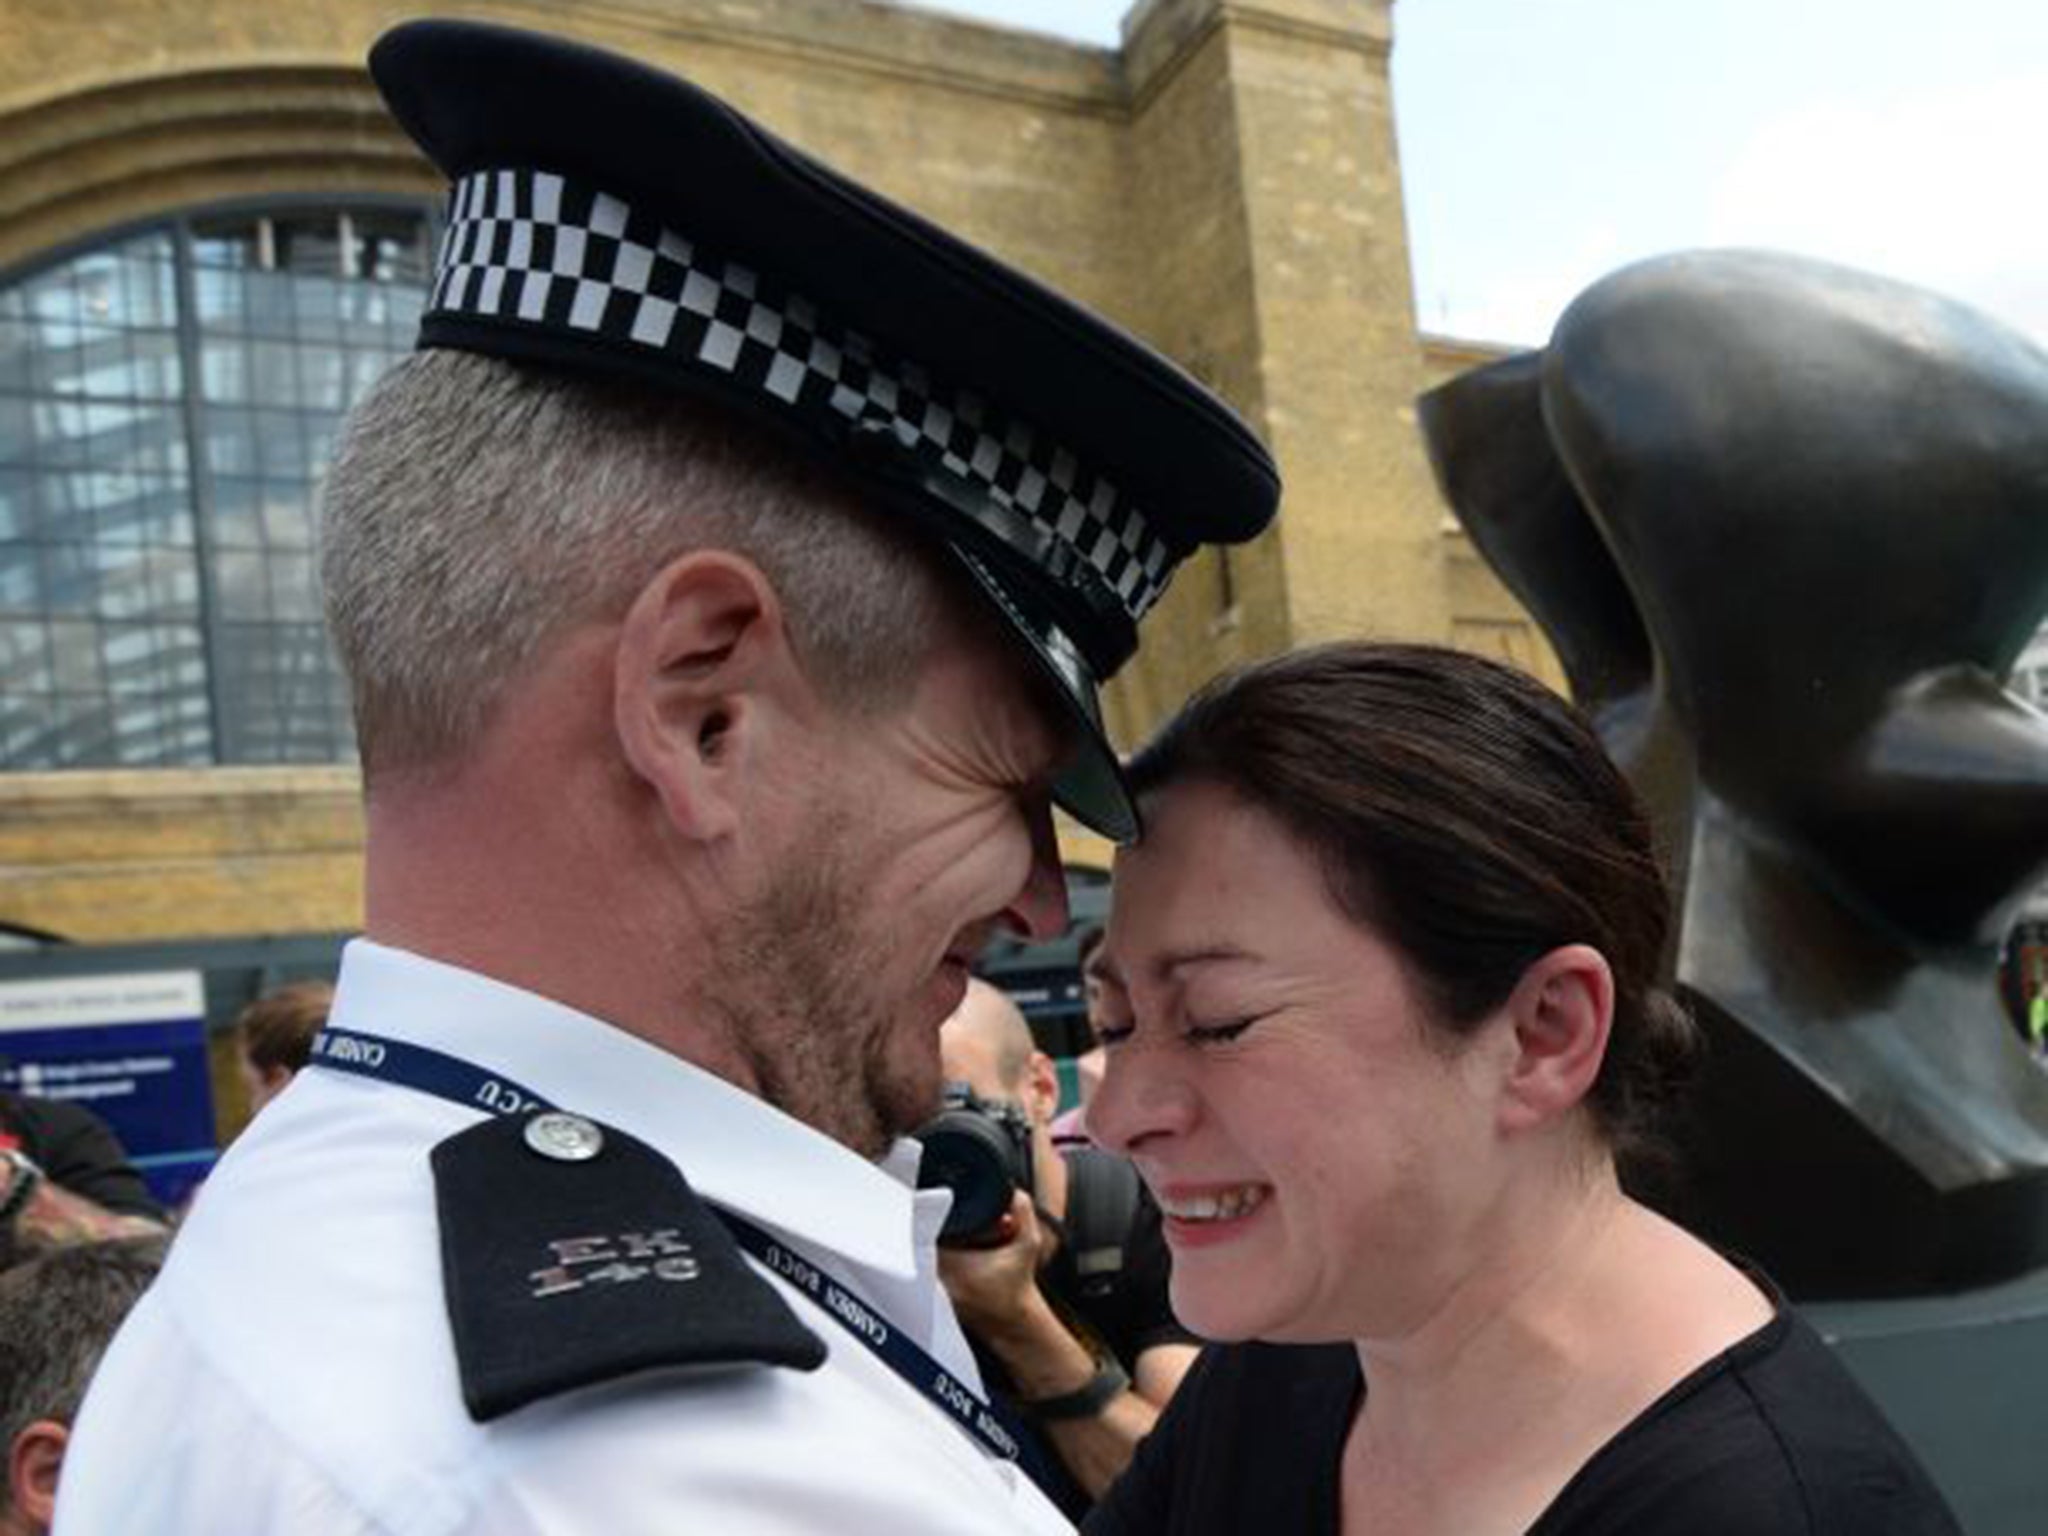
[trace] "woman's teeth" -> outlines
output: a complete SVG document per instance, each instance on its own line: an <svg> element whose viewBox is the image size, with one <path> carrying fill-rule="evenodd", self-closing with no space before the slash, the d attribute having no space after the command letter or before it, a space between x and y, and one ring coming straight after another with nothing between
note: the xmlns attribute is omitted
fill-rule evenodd
<svg viewBox="0 0 2048 1536"><path fill-rule="evenodd" d="M1213 1194L1162 1199L1161 1204L1167 1214L1180 1220L1195 1222L1230 1220L1247 1214L1263 1202L1269 1191L1266 1185L1249 1185L1240 1188Z"/></svg>

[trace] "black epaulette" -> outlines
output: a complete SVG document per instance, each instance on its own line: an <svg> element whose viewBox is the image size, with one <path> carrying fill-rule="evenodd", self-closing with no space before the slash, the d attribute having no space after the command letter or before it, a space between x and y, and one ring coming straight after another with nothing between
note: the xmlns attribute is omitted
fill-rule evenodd
<svg viewBox="0 0 2048 1536"><path fill-rule="evenodd" d="M530 1116L495 1116L440 1143L433 1150L445 1291L466 1403L472 1419L483 1423L540 1399L656 1367L724 1368L766 1365L812 1370L824 1361L825 1345L794 1314L773 1285L749 1267L726 1229L670 1160L628 1135L577 1116L547 1110Z"/></svg>

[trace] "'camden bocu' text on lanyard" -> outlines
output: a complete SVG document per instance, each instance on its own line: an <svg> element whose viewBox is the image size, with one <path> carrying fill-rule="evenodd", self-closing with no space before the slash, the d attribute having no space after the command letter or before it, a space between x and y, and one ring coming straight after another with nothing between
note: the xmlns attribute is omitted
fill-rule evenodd
<svg viewBox="0 0 2048 1536"><path fill-rule="evenodd" d="M745 1218L713 1207L740 1247L816 1303L846 1334L880 1358L894 1373L936 1404L995 1457L1012 1461L1027 1459L1022 1442L1002 1411L969 1389L863 1299ZM329 1027L316 1036L311 1059L324 1068L383 1081L491 1113L519 1115L556 1108L534 1092L461 1058L406 1042Z"/></svg>

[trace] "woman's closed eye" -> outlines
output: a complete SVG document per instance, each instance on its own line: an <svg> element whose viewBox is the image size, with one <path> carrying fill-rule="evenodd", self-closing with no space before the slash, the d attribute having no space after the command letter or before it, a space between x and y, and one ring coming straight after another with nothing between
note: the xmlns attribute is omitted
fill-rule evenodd
<svg viewBox="0 0 2048 1536"><path fill-rule="evenodd" d="M1186 1040L1199 1045L1223 1044L1236 1039L1258 1021L1260 1016L1253 1015L1210 1024L1189 1024L1184 1031Z"/></svg>
<svg viewBox="0 0 2048 1536"><path fill-rule="evenodd" d="M1265 1015L1250 1015L1207 1024L1188 1023L1182 1030L1181 1038L1189 1043L1201 1046L1218 1045L1236 1040ZM1095 1042L1107 1050L1114 1050L1128 1040L1134 1032L1134 1025L1122 1023L1098 1023L1094 1029Z"/></svg>

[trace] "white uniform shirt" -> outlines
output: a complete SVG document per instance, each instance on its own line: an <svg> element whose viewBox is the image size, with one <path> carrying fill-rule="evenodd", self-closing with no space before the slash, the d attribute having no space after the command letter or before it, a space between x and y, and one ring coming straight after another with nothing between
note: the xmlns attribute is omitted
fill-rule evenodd
<svg viewBox="0 0 2048 1536"><path fill-rule="evenodd" d="M58 1536L388 1533L392 1536L833 1532L839 1535L1066 1531L1066 1523L1019 1469L990 1457L944 1414L778 1278L794 1314L826 1342L829 1358L816 1372L761 1367L706 1376L656 1370L549 1399L479 1426L465 1412L443 1290L429 1149L484 1116L410 1087L313 1068L255 1120L205 1185L162 1274L106 1353L67 1449L56 1526ZM632 1134L672 1159L702 1198L752 1219L860 1295L964 1382L980 1379L937 1278L934 1242L947 1197L912 1189L915 1147L905 1142L881 1168L710 1075L583 1014L470 973L360 940L345 952L333 1023L457 1055L574 1111Z"/></svg>

